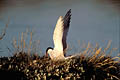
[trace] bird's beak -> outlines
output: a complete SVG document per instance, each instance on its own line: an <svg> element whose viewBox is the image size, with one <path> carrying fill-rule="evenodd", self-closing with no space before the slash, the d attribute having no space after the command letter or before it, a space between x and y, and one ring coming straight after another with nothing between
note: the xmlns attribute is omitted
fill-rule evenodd
<svg viewBox="0 0 120 80"><path fill-rule="evenodd" d="M48 53L45 53L45 57L48 57Z"/></svg>

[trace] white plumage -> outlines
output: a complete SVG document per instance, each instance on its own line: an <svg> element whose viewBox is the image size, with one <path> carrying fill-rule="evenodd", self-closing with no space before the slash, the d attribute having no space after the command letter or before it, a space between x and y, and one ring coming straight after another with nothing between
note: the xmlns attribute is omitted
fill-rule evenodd
<svg viewBox="0 0 120 80"><path fill-rule="evenodd" d="M63 55L65 55L65 51L67 47L67 41L66 43L67 35L69 28L71 16L71 8L66 14L64 17L60 16L58 20L55 28L54 31L53 35L54 49L50 47L47 48L46 53L49 54L50 58L53 60L62 60L68 58Z"/></svg>

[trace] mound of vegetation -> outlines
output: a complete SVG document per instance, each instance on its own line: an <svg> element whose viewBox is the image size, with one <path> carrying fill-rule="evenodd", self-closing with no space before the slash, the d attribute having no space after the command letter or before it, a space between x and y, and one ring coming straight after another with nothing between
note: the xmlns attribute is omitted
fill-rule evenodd
<svg viewBox="0 0 120 80"><path fill-rule="evenodd" d="M114 57L114 58L107 56L100 55L99 52L99 48L94 55L88 57L88 56L83 55L84 53L77 57L74 57L70 59L63 61L51 61L51 59L47 57L44 56L42 57L39 56L34 54L32 55L27 54L23 52L21 52L17 54L15 54L11 57L1 57L0 60L0 79L3 79L8 78L12 80L39 80L41 79L48 80L52 79L51 80L57 79L55 80L65 80L63 79L72 80L77 80L75 79L84 80L120 80L120 64L119 60L114 60L120 58L118 57ZM97 55L99 54L99 56Z"/></svg>
<svg viewBox="0 0 120 80"><path fill-rule="evenodd" d="M107 55L107 51L110 47L110 43L109 42L107 47L102 49L97 45L95 48L91 47L89 43L88 44L88 45L83 51L79 53L79 55L63 61L53 61L48 57L43 56L41 57L35 54L29 54L31 53L35 53L31 50L35 50L36 51L37 48L34 48L34 45L32 39L32 31L30 34L30 42L26 41L27 31L26 33L22 33L20 38L17 39L19 39L17 43L16 39L13 40L13 46L15 49L15 53L17 53L10 57L1 57L0 60L0 80L2 79L5 80L41 80L120 80L120 58L119 54L117 57L111 57L112 50L108 50L111 52ZM0 37L0 41L2 38L4 37ZM28 44L28 46L26 42L30 43ZM40 41L38 41L37 46L39 42ZM26 48L27 46L27 50Z"/></svg>

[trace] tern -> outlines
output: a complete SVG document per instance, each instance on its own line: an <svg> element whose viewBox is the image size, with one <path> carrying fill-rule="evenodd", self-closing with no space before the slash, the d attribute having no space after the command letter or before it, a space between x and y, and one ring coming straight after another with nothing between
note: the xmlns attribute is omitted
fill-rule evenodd
<svg viewBox="0 0 120 80"><path fill-rule="evenodd" d="M48 56L49 55L52 61L53 60L64 60L69 58L70 57L65 57L67 46L67 41L66 43L67 37L67 36L70 24L71 14L71 8L66 14L64 17L60 16L56 24L56 26L54 30L53 35L54 48L50 47L49 46L46 50L46 55Z"/></svg>

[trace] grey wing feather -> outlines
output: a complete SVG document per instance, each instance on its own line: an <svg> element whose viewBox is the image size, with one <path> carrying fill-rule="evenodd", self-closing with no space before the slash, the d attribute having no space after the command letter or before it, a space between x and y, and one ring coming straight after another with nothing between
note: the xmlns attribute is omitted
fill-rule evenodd
<svg viewBox="0 0 120 80"><path fill-rule="evenodd" d="M63 32L64 30L62 42L63 44L63 49L64 51L67 47L67 44L66 39L67 41L67 36L70 24L71 14L71 8L66 14L64 17L64 28Z"/></svg>

